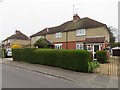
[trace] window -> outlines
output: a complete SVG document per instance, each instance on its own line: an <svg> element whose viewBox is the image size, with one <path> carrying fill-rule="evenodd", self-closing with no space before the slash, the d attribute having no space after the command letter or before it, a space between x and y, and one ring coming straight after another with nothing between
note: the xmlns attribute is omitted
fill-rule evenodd
<svg viewBox="0 0 120 90"><path fill-rule="evenodd" d="M62 44L55 44L55 49L62 49Z"/></svg>
<svg viewBox="0 0 120 90"><path fill-rule="evenodd" d="M77 43L76 45L76 49L78 49L83 50L84 48L84 44L82 43Z"/></svg>
<svg viewBox="0 0 120 90"><path fill-rule="evenodd" d="M88 51L92 51L92 46L91 45L87 45L87 49Z"/></svg>
<svg viewBox="0 0 120 90"><path fill-rule="evenodd" d="M76 30L76 36L80 36L85 35L85 29L80 29Z"/></svg>
<svg viewBox="0 0 120 90"><path fill-rule="evenodd" d="M62 37L62 33L60 31L59 33L55 33L55 38L61 38Z"/></svg>

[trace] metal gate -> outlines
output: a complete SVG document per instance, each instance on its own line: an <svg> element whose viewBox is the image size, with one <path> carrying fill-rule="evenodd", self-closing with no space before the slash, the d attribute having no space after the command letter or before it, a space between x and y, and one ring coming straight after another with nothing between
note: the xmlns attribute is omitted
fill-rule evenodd
<svg viewBox="0 0 120 90"><path fill-rule="evenodd" d="M98 73L104 75L114 76L118 76L118 72L120 60L120 57L110 57L107 63L101 64L100 62L100 66L94 70L94 73Z"/></svg>

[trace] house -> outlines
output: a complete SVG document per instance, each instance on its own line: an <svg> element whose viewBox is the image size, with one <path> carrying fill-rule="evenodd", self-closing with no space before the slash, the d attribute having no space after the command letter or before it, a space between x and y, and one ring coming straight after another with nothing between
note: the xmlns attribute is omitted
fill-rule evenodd
<svg viewBox="0 0 120 90"><path fill-rule="evenodd" d="M14 45L16 44L21 46L25 46L29 44L30 43L30 39L24 34L17 30L16 29L15 34L12 35L6 39L2 41L2 47L5 48L10 48Z"/></svg>
<svg viewBox="0 0 120 90"><path fill-rule="evenodd" d="M91 19L87 17L83 18L81 18L76 14L74 14L73 19L74 20L68 21L58 26L47 28L46 28L43 30L30 36L31 40L31 44L33 45L36 41L37 40L40 38L44 38L48 40L49 42L53 43L56 49L87 49L89 51L93 52L95 58L95 54L97 50L102 50L107 47L109 47L110 37L109 30L106 25L107 24L104 24L95 20Z"/></svg>

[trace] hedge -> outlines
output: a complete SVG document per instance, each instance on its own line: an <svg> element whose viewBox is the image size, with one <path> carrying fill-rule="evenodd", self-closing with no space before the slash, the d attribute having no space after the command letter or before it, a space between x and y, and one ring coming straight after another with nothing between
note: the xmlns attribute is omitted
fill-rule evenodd
<svg viewBox="0 0 120 90"><path fill-rule="evenodd" d="M19 49L13 49L12 54L13 52L13 60L18 61L23 61L28 62L34 64L38 64L47 65L51 66L58 67L70 70L76 71L89 72L90 70L89 64L90 60L90 53L88 51L82 50L62 50L48 49L44 49L28 48L23 48Z"/></svg>
<svg viewBox="0 0 120 90"><path fill-rule="evenodd" d="M101 51L97 51L96 53L96 57L98 62L103 63L107 62L108 56L107 55L107 51L103 50Z"/></svg>

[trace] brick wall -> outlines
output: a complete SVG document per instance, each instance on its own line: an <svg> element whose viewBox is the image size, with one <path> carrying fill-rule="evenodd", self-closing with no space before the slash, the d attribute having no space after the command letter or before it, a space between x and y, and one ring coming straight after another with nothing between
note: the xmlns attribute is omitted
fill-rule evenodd
<svg viewBox="0 0 120 90"><path fill-rule="evenodd" d="M62 43L62 49L76 49L76 41L71 41L73 42L67 42L69 43L63 42L55 42L52 44L58 44Z"/></svg>

